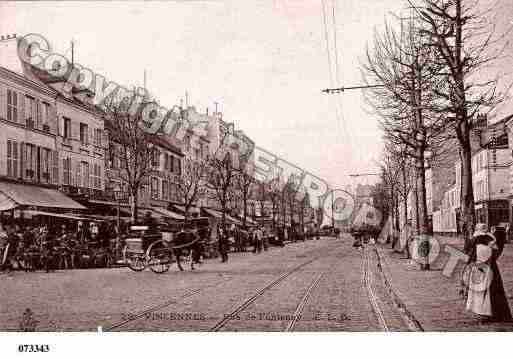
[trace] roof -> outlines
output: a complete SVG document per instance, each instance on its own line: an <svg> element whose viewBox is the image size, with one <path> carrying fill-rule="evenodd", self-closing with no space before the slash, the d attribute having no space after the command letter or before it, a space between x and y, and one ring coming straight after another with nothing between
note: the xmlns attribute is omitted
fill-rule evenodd
<svg viewBox="0 0 513 359"><path fill-rule="evenodd" d="M5 182L0 182L0 211L12 209L21 206L29 206L66 209L84 209L86 208L57 190L30 185Z"/></svg>

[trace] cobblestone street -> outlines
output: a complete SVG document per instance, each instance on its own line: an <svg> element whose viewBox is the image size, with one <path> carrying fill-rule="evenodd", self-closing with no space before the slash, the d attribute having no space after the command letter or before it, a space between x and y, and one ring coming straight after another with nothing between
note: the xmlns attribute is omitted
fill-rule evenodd
<svg viewBox="0 0 513 359"><path fill-rule="evenodd" d="M126 268L60 271L50 273L38 272L34 273L14 272L0 275L2 304L0 315L1 330L17 330L26 308L32 311L37 331L96 331L100 325L104 331L291 331L324 331L493 330L512 330L511 324L492 324L484 326L464 311L464 302L458 294L460 276L456 273L449 279L440 273L444 258L436 262L431 271L424 272L383 245L369 246L364 250L352 248L353 238L346 236L341 240L330 238L288 244L283 248L273 248L257 256L251 252L231 254L229 263L221 263L217 260L208 260L196 271L179 272L174 268L169 272L159 275L149 271L133 272ZM512 247L507 245L501 263L506 290L510 296L513 291L511 277ZM385 285L385 278L390 285L395 298ZM378 265L378 253L382 266Z"/></svg>
<svg viewBox="0 0 513 359"><path fill-rule="evenodd" d="M265 330L278 331L285 330L292 319L302 298L304 302L300 320L295 323L293 330L380 330L379 325L371 309L362 281L362 258L360 252L351 247L352 240L347 236L343 241L331 238L289 244L283 248L272 248L258 256L251 253L233 254L227 264L210 259L195 271L180 272L175 270L162 275L155 274L148 270L137 273L126 268L29 273L14 272L0 276L2 302L0 321L2 330L16 330L25 310L29 308L34 314L38 331L57 330L97 330L98 326L114 330L210 330L221 320L233 312L261 289L286 273L290 274L234 315L220 330ZM305 299L305 293L316 277L317 282ZM147 309L152 309L137 319L133 317Z"/></svg>

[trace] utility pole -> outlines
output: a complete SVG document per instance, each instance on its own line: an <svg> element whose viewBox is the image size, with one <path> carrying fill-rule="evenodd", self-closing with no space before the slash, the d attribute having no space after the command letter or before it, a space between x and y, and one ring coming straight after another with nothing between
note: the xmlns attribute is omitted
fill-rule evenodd
<svg viewBox="0 0 513 359"><path fill-rule="evenodd" d="M377 84L373 85L365 85L355 86L345 87L333 88L329 88L321 90L323 92L329 94L334 94L344 92L347 90L362 89L372 88L381 87L385 87L385 85L383 84Z"/></svg>

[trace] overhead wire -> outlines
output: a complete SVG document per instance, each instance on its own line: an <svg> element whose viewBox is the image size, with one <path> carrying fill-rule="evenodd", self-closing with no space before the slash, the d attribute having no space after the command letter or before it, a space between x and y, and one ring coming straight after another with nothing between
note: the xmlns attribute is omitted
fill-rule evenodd
<svg viewBox="0 0 513 359"><path fill-rule="evenodd" d="M339 132L342 132L342 140L347 146L350 152L350 156L345 157L351 160L349 168L353 168L354 158L357 154L361 161L361 153L355 150L354 140L344 115L344 107L341 95L340 94L335 96L335 110ZM334 61L335 69L335 74L337 85L338 86L343 83L343 72L344 71L340 71L338 45L337 30L338 32L336 17L336 0L332 0L331 7L333 38ZM328 27L326 18L323 2L323 14L325 27ZM333 77L331 74L330 79L332 88L334 86ZM327 39L327 48L329 52L329 44ZM327 28L324 32L328 33ZM331 66L330 68L330 73L332 73ZM342 72L342 82L341 79L341 72Z"/></svg>

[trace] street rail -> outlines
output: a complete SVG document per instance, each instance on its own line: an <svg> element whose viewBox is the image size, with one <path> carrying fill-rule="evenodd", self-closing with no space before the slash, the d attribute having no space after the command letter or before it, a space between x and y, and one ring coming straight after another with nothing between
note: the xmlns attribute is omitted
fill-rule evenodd
<svg viewBox="0 0 513 359"><path fill-rule="evenodd" d="M364 245L362 252L362 262L363 284L365 288L373 311L376 317L380 327L383 331L393 331L397 330L406 331L424 331L419 322L413 317L404 304L396 294L390 284L387 277L383 271L383 266L382 259L376 247L373 245L371 249ZM373 275L369 250L376 255L376 263L377 273L381 280L381 284L375 284ZM377 295L375 289L378 289L382 296Z"/></svg>
<svg viewBox="0 0 513 359"><path fill-rule="evenodd" d="M380 306L377 298L372 287L373 281L372 271L369 270L370 263L369 258L368 252L366 246L363 246L362 252L363 270L363 283L366 289L369 300L373 310L377 318L380 325L384 331L390 331L386 321L382 310Z"/></svg>
<svg viewBox="0 0 513 359"><path fill-rule="evenodd" d="M287 326L285 330L286 332L293 331L296 324L300 319L302 315L305 306L313 291L318 285L321 279L324 275L324 271L315 278L307 289L303 297L299 303L296 309L292 319Z"/></svg>
<svg viewBox="0 0 513 359"><path fill-rule="evenodd" d="M314 258L302 263L299 265L284 273L280 276L259 290L253 295L242 303L229 314L219 321L217 322L215 326L211 328L211 331L218 331L225 327L229 322L235 318L243 311L247 308L259 298L266 292L271 289L275 287L286 279L293 274L302 268L312 263L320 258L326 258L323 256L318 256ZM306 302L309 296L309 292L311 292L315 286L310 285L311 289L309 291L307 290L308 295L302 299Z"/></svg>
<svg viewBox="0 0 513 359"><path fill-rule="evenodd" d="M170 305L175 304L179 301L193 296L198 294L202 292L206 289L214 287L227 281L228 280L224 280L216 283L212 285L201 288L194 289L187 292L176 298L171 299L163 303L152 306L146 309L135 314L129 316L129 318L113 324L102 330L105 331L112 331L113 329L117 329L144 317L147 315L155 312L170 306Z"/></svg>

